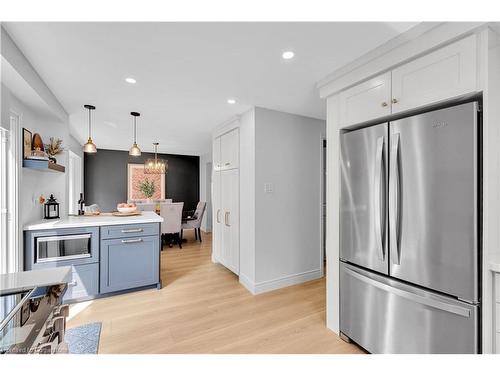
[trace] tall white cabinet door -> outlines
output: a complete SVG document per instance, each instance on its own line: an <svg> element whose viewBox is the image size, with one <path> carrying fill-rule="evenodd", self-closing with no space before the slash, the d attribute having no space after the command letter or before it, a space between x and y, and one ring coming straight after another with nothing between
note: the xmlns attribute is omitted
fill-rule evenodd
<svg viewBox="0 0 500 375"><path fill-rule="evenodd" d="M222 205L224 213L222 220L222 238L223 248L222 263L233 272L238 275L239 273L239 172L237 169L233 169L221 172L222 188Z"/></svg>
<svg viewBox="0 0 500 375"><path fill-rule="evenodd" d="M222 220L223 212L222 208L221 191L222 190L221 183L221 172L215 171L214 170L212 178L212 207L213 221L212 219L213 226L212 253L213 251L212 257L216 262L221 262L222 254L223 241L222 234ZM215 162L214 164L213 164L215 169Z"/></svg>
<svg viewBox="0 0 500 375"><path fill-rule="evenodd" d="M346 90L340 93L340 114L342 126L352 125L385 116L390 115L391 111L391 107L390 103L391 97L391 73L387 72Z"/></svg>
<svg viewBox="0 0 500 375"><path fill-rule="evenodd" d="M221 136L221 169L231 169L238 168L239 164L239 129L237 128Z"/></svg>
<svg viewBox="0 0 500 375"><path fill-rule="evenodd" d="M221 169L221 137L218 137L213 140L213 168L216 172L217 171Z"/></svg>
<svg viewBox="0 0 500 375"><path fill-rule="evenodd" d="M392 73L392 112L396 113L470 93L476 91L477 87L476 52L476 37L473 35L438 50L394 69Z"/></svg>

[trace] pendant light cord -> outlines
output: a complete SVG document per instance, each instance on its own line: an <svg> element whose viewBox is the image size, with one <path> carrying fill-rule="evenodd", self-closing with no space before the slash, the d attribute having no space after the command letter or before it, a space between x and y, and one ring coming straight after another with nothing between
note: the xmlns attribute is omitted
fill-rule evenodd
<svg viewBox="0 0 500 375"><path fill-rule="evenodd" d="M91 110L89 107L89 138L91 138Z"/></svg>
<svg viewBox="0 0 500 375"><path fill-rule="evenodd" d="M136 144L136 118L134 115L134 144Z"/></svg>

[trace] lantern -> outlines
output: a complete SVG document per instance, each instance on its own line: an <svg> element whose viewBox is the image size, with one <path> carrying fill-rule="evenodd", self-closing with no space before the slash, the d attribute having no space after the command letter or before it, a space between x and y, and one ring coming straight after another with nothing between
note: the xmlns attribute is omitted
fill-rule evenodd
<svg viewBox="0 0 500 375"><path fill-rule="evenodd" d="M44 205L44 218L47 219L58 219L59 217L59 204L56 200L52 194L51 194L49 199L48 200Z"/></svg>

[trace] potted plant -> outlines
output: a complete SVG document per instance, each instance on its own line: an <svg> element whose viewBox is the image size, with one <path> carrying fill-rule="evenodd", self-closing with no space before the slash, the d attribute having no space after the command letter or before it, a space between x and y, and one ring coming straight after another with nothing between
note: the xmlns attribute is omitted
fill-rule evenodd
<svg viewBox="0 0 500 375"><path fill-rule="evenodd" d="M139 182L139 189L149 201L154 194L156 189L155 186L154 181L151 180L151 181L147 178L145 178L145 179Z"/></svg>
<svg viewBox="0 0 500 375"><path fill-rule="evenodd" d="M50 161L54 163L57 163L55 156L56 155L60 153L64 150L62 146L62 140L60 139L56 139L50 136L49 143L45 145L45 149L48 155Z"/></svg>

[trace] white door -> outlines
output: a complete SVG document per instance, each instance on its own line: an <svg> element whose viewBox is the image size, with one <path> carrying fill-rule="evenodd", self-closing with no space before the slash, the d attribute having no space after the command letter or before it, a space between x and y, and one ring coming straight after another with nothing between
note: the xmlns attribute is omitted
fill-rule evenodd
<svg viewBox="0 0 500 375"><path fill-rule="evenodd" d="M222 244L223 248L222 263L229 269L238 275L239 273L239 171L236 169L221 171L222 189L222 205L223 209L222 224Z"/></svg>
<svg viewBox="0 0 500 375"><path fill-rule="evenodd" d="M78 202L80 195L83 191L82 176L82 158L72 151L68 151L69 155L68 167L68 198L69 196L68 205L68 210L69 214L78 214Z"/></svg>
<svg viewBox="0 0 500 375"><path fill-rule="evenodd" d="M221 172L215 171L214 170L212 178L212 207L213 217L212 224L213 222L212 231L213 238L212 241L212 257L213 261L217 262L221 262L222 254L222 220L221 193ZM215 167L215 160L213 166Z"/></svg>
<svg viewBox="0 0 500 375"><path fill-rule="evenodd" d="M239 129L237 128L221 136L221 169L231 169L238 168L239 160Z"/></svg>
<svg viewBox="0 0 500 375"><path fill-rule="evenodd" d="M477 89L476 70L476 36L471 36L422 57L393 70L392 75L392 112L396 113L470 93Z"/></svg>
<svg viewBox="0 0 500 375"><path fill-rule="evenodd" d="M344 126L356 124L381 117L390 115L391 111L391 73L387 72L346 90L340 93L340 107L341 125Z"/></svg>
<svg viewBox="0 0 500 375"><path fill-rule="evenodd" d="M220 170L221 166L221 139L222 138L218 137L213 140L213 167L215 171L216 171Z"/></svg>

